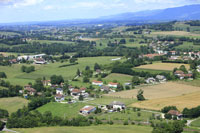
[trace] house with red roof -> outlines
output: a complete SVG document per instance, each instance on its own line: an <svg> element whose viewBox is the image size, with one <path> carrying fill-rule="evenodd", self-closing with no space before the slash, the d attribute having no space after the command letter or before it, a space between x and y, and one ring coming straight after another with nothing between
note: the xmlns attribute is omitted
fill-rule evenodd
<svg viewBox="0 0 200 133"><path fill-rule="evenodd" d="M108 86L112 88L117 88L119 84L120 83L117 83L109 82Z"/></svg>
<svg viewBox="0 0 200 133"><path fill-rule="evenodd" d="M102 86L103 84L103 82L102 81L98 81L94 80L92 83L92 85Z"/></svg>
<svg viewBox="0 0 200 133"><path fill-rule="evenodd" d="M90 106L85 106L81 109L80 110L80 114L85 115L87 115L95 111L96 109L96 107Z"/></svg>

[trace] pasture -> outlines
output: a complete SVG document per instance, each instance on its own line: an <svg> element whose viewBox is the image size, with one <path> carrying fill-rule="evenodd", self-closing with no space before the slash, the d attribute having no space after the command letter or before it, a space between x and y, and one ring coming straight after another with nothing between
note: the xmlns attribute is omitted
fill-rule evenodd
<svg viewBox="0 0 200 133"><path fill-rule="evenodd" d="M0 98L0 107L1 109L5 109L8 110L9 114L15 112L19 109L22 108L28 104L28 100L24 99L25 98L16 97L12 97L10 98Z"/></svg>
<svg viewBox="0 0 200 133"><path fill-rule="evenodd" d="M178 68L182 65L183 65L187 68L185 69L189 69L189 65L187 64L172 63L154 63L152 64L144 65L137 67L134 68L139 69L146 69L147 70L148 69L157 70L172 71L173 71L174 68Z"/></svg>
<svg viewBox="0 0 200 133"><path fill-rule="evenodd" d="M143 94L146 99L151 99L166 98L180 96L182 95L200 91L200 87L197 87L183 84L179 84L175 82L166 82L168 83L158 84L159 85L143 86L143 87L141 86L137 87L137 89L130 90L119 92L107 94L104 95L113 97L128 98L136 98L138 90L141 89L144 91L144 94Z"/></svg>
<svg viewBox="0 0 200 133"><path fill-rule="evenodd" d="M131 107L135 107L148 109L157 110L161 110L163 107L168 106L176 106L181 112L185 107L190 108L191 108L199 106L200 96L199 98L200 92L194 92L196 93L186 94L182 94L184 95L174 97L166 98L153 99L140 102L134 103L131 105Z"/></svg>
<svg viewBox="0 0 200 133"><path fill-rule="evenodd" d="M9 66L0 66L0 70L4 71L7 75L8 79L6 80L9 81L13 84L17 84L22 85L28 84L30 82L34 82L35 79L44 77L44 76L48 79L53 75L61 75L63 76L65 80L74 78L76 74L77 69L84 70L86 66L89 66L93 71L94 64L97 63L104 65L104 64L108 64L112 62L111 59L117 58L118 57L113 57L109 56L111 57L97 57L79 58L78 61L79 65L75 65L66 67L59 68L59 66L66 64L69 64L69 62L65 62L61 63L60 62L52 63L45 65L33 65L36 67L36 71L33 72L28 74L26 73L22 73L21 70L21 66L24 64L17 64L7 67Z"/></svg>
<svg viewBox="0 0 200 133"><path fill-rule="evenodd" d="M196 127L200 127L200 118L198 118L198 119L192 122L191 125L191 126Z"/></svg>
<svg viewBox="0 0 200 133"><path fill-rule="evenodd" d="M78 116L79 112L79 110L85 106L87 104L83 103L78 103L70 104L54 103L53 102L42 106L42 107L37 108L38 111L42 113L47 112L45 111L49 111L51 112L53 116L59 116L63 118L65 117L68 118L73 118L77 116Z"/></svg>
<svg viewBox="0 0 200 133"><path fill-rule="evenodd" d="M130 83L132 79L132 76L123 74L112 73L105 78L102 80L109 82L114 82L112 81L116 80L123 85L125 83Z"/></svg>
<svg viewBox="0 0 200 133"><path fill-rule="evenodd" d="M79 127L45 127L39 128L21 129L12 129L21 133L45 133L43 132L52 133L114 133L112 132L119 133L151 133L152 129L151 127L145 126L127 125L129 126L117 125L100 125L102 126L97 126Z"/></svg>

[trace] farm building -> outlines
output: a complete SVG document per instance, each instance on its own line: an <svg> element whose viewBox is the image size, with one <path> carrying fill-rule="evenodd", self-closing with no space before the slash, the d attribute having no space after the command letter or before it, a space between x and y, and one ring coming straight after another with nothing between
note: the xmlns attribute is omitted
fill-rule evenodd
<svg viewBox="0 0 200 133"><path fill-rule="evenodd" d="M85 115L87 115L95 111L96 109L96 107L90 106L86 106L81 109L80 110L80 114Z"/></svg>
<svg viewBox="0 0 200 133"><path fill-rule="evenodd" d="M81 94L81 90L77 89L73 89L71 92L71 95L74 96L79 96Z"/></svg>
<svg viewBox="0 0 200 133"><path fill-rule="evenodd" d="M27 88L23 89L28 92L26 93L30 95L35 95L36 94L36 90L33 88Z"/></svg>
<svg viewBox="0 0 200 133"><path fill-rule="evenodd" d="M92 85L102 86L103 84L103 82L102 81L98 81L94 80L92 83Z"/></svg>
<svg viewBox="0 0 200 133"><path fill-rule="evenodd" d="M167 80L165 76L161 75L157 75L156 78L159 82L165 82Z"/></svg>
<svg viewBox="0 0 200 133"><path fill-rule="evenodd" d="M108 86L101 86L101 88L100 88L102 92L109 92L110 91L110 87Z"/></svg>
<svg viewBox="0 0 200 133"><path fill-rule="evenodd" d="M156 79L152 77L149 78L144 81L148 84L151 84L152 82L152 84L156 82Z"/></svg>
<svg viewBox="0 0 200 133"><path fill-rule="evenodd" d="M119 108L121 110L125 109L126 107L124 103L116 101L113 102L108 105L108 107L114 110L117 110Z"/></svg>
<svg viewBox="0 0 200 133"><path fill-rule="evenodd" d="M47 62L42 58L36 58L35 60L34 58L34 63L37 64L46 64Z"/></svg>
<svg viewBox="0 0 200 133"><path fill-rule="evenodd" d="M42 82L44 86L51 86L51 80L43 80Z"/></svg>
<svg viewBox="0 0 200 133"><path fill-rule="evenodd" d="M172 117L177 117L177 119L182 119L183 116L179 111L175 110L171 110L167 113L172 115Z"/></svg>

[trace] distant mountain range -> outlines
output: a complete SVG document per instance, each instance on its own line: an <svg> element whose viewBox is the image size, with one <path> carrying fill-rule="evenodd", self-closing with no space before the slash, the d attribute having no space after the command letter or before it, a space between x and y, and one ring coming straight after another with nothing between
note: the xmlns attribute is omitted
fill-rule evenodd
<svg viewBox="0 0 200 133"><path fill-rule="evenodd" d="M200 20L200 5L189 5L185 6L172 8L170 8L159 10L149 10L145 11L137 12L132 13L132 12L115 15L109 16L107 16L99 18L99 20L104 20L104 21L108 20L117 21L123 20L123 21L127 20L132 21L165 21L180 20L178 21L185 20Z"/></svg>
<svg viewBox="0 0 200 133"><path fill-rule="evenodd" d="M17 24L15 25L26 24L30 24L49 25L70 25L89 24L109 23L151 23L167 21L171 21L178 20L176 21L191 20L200 20L200 4L196 5L190 5L179 7L171 8L156 10L151 10L136 12L131 12L114 15L109 16L105 16L94 19L84 19L64 20L56 21L36 22L31 22L15 23L9 24L7 25Z"/></svg>

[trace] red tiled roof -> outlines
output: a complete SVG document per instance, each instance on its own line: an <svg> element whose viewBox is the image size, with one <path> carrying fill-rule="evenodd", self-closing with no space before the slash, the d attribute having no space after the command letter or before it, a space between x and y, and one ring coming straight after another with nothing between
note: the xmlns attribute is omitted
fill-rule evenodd
<svg viewBox="0 0 200 133"><path fill-rule="evenodd" d="M95 80L92 82L97 83L104 83L101 81L97 81Z"/></svg>
<svg viewBox="0 0 200 133"><path fill-rule="evenodd" d="M108 84L113 85L118 85L118 83L113 83L111 82Z"/></svg>
<svg viewBox="0 0 200 133"><path fill-rule="evenodd" d="M82 88L84 87L80 88L80 90L86 90L86 88Z"/></svg>
<svg viewBox="0 0 200 133"><path fill-rule="evenodd" d="M95 108L96 107L91 106L87 106L83 108L79 111L89 111Z"/></svg>
<svg viewBox="0 0 200 133"><path fill-rule="evenodd" d="M184 74L184 72L180 70L178 70L174 73L177 74Z"/></svg>
<svg viewBox="0 0 200 133"><path fill-rule="evenodd" d="M181 115L181 113L179 111L175 110L171 110L167 113L169 114L179 116L177 115Z"/></svg>
<svg viewBox="0 0 200 133"><path fill-rule="evenodd" d="M79 93L82 92L78 89L74 89L73 88L72 93Z"/></svg>

